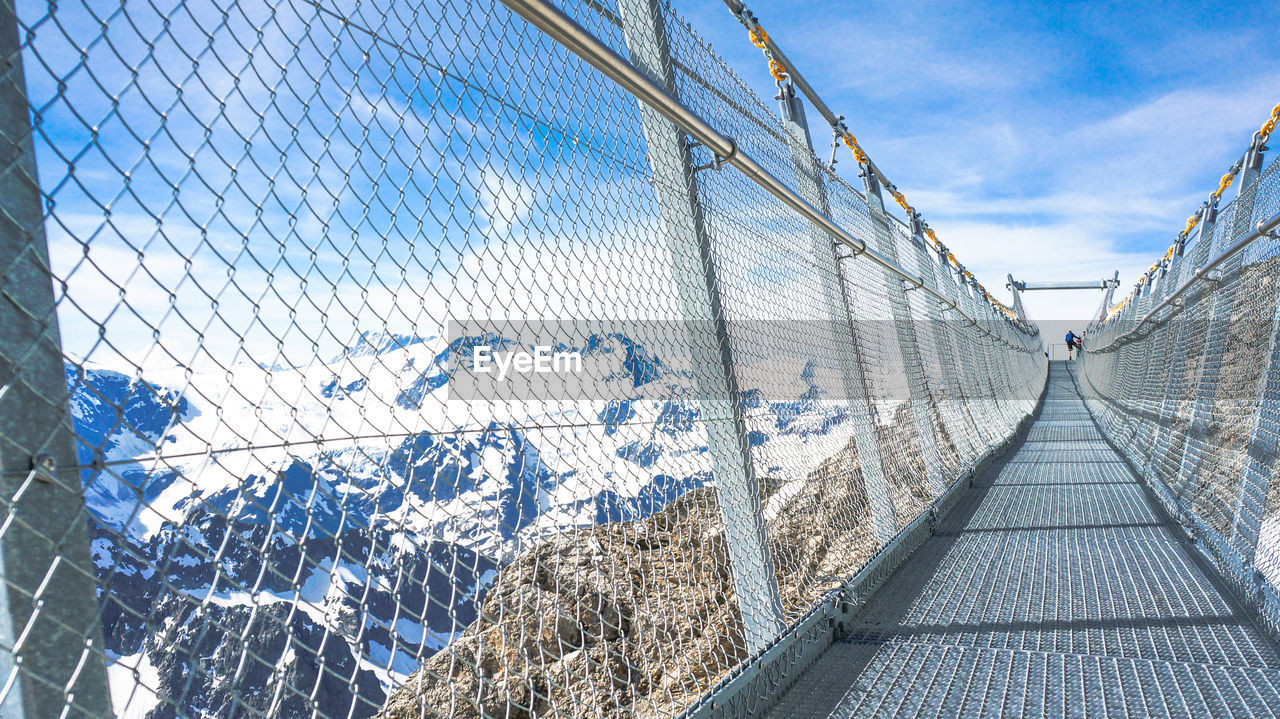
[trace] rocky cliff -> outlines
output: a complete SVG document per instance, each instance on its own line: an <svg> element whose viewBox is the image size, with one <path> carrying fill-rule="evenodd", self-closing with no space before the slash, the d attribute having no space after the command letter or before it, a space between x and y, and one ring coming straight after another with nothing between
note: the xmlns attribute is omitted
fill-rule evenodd
<svg viewBox="0 0 1280 719"><path fill-rule="evenodd" d="M482 603L480 618L447 648L430 659L394 693L380 716L384 719L413 719L436 716L467 717L633 717L672 716L694 701L746 656L741 625L714 488L705 487L690 492L644 521L613 523L561 534L539 543L506 567ZM875 550L860 470L852 442L801 482L788 485L764 479L764 503L783 603L790 618L809 607L817 597L857 570Z"/></svg>

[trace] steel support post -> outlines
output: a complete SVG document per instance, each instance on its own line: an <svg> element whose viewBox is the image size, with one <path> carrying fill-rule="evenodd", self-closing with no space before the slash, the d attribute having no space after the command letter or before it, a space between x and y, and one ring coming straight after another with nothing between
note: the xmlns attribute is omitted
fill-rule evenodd
<svg viewBox="0 0 1280 719"><path fill-rule="evenodd" d="M988 434L987 441L989 445L998 441L1000 432L995 421L999 416L994 405L995 397L985 350L986 338L979 329L974 329L976 336L973 341L962 342L972 373L972 380L970 384L974 391L971 403L971 415L983 418L983 426ZM956 267L956 302L977 322L982 321L974 315L975 307L973 286L961 267Z"/></svg>
<svg viewBox="0 0 1280 719"><path fill-rule="evenodd" d="M993 401L1002 420L1001 440L1018 423L1017 411L1011 406L1010 395L1007 389L1007 371L996 350L999 345L995 339L989 337L983 344L983 350L987 359ZM996 311L979 292L975 300L981 313L981 321L993 334L998 332L1000 322L997 318Z"/></svg>
<svg viewBox="0 0 1280 719"><path fill-rule="evenodd" d="M1145 380L1146 364L1152 353L1144 343L1130 343L1123 346L1120 351L1125 369L1122 375L1122 389L1119 395L1120 401L1126 408L1120 419L1121 436L1113 438L1131 459L1135 457L1135 443L1142 430L1142 421L1138 406L1138 397L1141 385ZM1149 284L1145 284L1135 302L1135 315L1144 317L1147 309L1152 303L1152 292Z"/></svg>
<svg viewBox="0 0 1280 719"><path fill-rule="evenodd" d="M1209 431L1213 401L1218 385L1222 358L1226 350L1226 339L1234 307L1238 283L1234 281L1239 273L1244 254L1238 251L1213 271L1222 279L1211 288L1212 304L1206 329L1188 429L1188 441L1185 447L1179 472L1180 484L1186 485L1200 471L1202 452L1192 452L1191 437L1205 437ZM1261 153L1252 148L1246 155L1238 178L1239 190L1234 202L1230 228L1222 247L1227 247L1237 238L1242 237L1252 229L1252 216L1261 162Z"/></svg>
<svg viewBox="0 0 1280 719"><path fill-rule="evenodd" d="M938 390L934 395L940 421L950 436L957 454L967 460L974 448L966 445L967 437L963 432L965 418L961 411L960 394L955 375L956 363L952 353L955 343L948 341L943 323L942 308L934 298L926 295L919 299L923 315L922 325L930 337L936 360L928 375L929 387ZM934 270L935 264L928 241L925 237L918 217L912 217L911 221L912 241L916 256L917 273L928 282L931 278L934 287L939 288L939 279Z"/></svg>
<svg viewBox="0 0 1280 719"><path fill-rule="evenodd" d="M996 420L993 424L997 431L993 438L998 441L1005 432L1007 422L995 383L995 368L990 353L990 338L980 334L972 345L972 350L976 356L981 382L984 392L985 413ZM969 276L961 274L961 279L964 285L961 301L975 321L985 328L987 319L977 282Z"/></svg>
<svg viewBox="0 0 1280 719"><path fill-rule="evenodd" d="M947 341L952 351L952 364L959 377L958 388L965 415L969 417L973 435L972 439L979 454L994 443L994 435L989 434L987 422L978 420L981 413L975 411L977 399L982 396L980 374L977 368L977 359L971 349L973 344L965 340L964 333L968 327L967 322L947 322L944 316L944 324L949 336ZM949 261L947 249L939 247L936 253L935 275L937 285L950 302L962 305L961 295L963 279Z"/></svg>
<svg viewBox="0 0 1280 719"><path fill-rule="evenodd" d="M17 20L11 0L0 0L0 171L0 474L0 572L4 585L0 605L0 716L33 719L112 716L84 500L68 404L68 395L26 96Z"/></svg>
<svg viewBox="0 0 1280 719"><path fill-rule="evenodd" d="M1013 307L1018 318L1024 322L1029 322L1021 297L1019 284L1023 284L1025 288L1025 283L1019 283L1014 280L1011 274L1007 274L1008 285L1013 299Z"/></svg>
<svg viewBox="0 0 1280 719"><path fill-rule="evenodd" d="M1144 394L1142 399L1141 410L1144 422L1140 438L1139 456L1134 458L1135 464L1144 463L1153 451L1160 427L1160 415L1164 402L1163 390L1170 356L1173 328L1169 327L1152 337L1145 354L1146 360L1142 386ZM1161 268L1161 278L1152 302L1161 303L1177 286L1171 265L1165 264ZM1177 262L1176 257L1169 262Z"/></svg>
<svg viewBox="0 0 1280 719"><path fill-rule="evenodd" d="M898 533L897 522L892 500L892 491L886 477L874 422L874 414L860 350L858 329L853 322L839 249L846 246L834 242L829 233L810 223L809 234L812 256L817 267L825 303L830 313L829 326L834 330L832 339L849 407L856 449L878 546L884 546ZM821 212L829 215L829 207L819 167L816 161L803 105L789 82L781 87L781 111L796 171L798 193Z"/></svg>
<svg viewBox="0 0 1280 719"><path fill-rule="evenodd" d="M1108 311L1112 305L1112 301L1114 297L1114 293L1119 284L1119 273L1117 271L1113 282L1107 286L1099 314L1095 321L1100 322L1105 320Z"/></svg>
<svg viewBox="0 0 1280 719"><path fill-rule="evenodd" d="M943 326L947 331L947 346L951 353L951 362L956 374L956 387L964 417L968 417L970 441L976 455L982 454L995 443L995 436L988 431L987 423L980 420L975 403L982 396L981 383L978 368L978 358L973 355L973 344L965 334L969 329L969 322L948 317L946 310L942 314ZM948 253L946 247L938 247L934 260L933 270L939 286L950 301L961 305L961 285L956 282L962 280L947 258Z"/></svg>
<svg viewBox="0 0 1280 719"><path fill-rule="evenodd" d="M1000 379L1009 407L1013 410L1015 426L1029 409L1027 404L1027 400L1018 389L1015 368L1010 362L1007 347L1000 347ZM1012 320L1003 313L993 309L993 316L995 317L1001 338L1005 343L1014 344L1011 334Z"/></svg>
<svg viewBox="0 0 1280 719"><path fill-rule="evenodd" d="M1175 362L1181 368L1180 351L1177 340L1181 325L1179 315L1169 315L1169 323L1159 327L1157 333L1153 335L1154 347L1151 364L1158 378L1148 378L1149 385L1155 394L1151 409L1151 419L1145 454L1135 463L1144 479L1151 480L1152 463L1157 456L1165 456L1168 450L1167 441L1171 418L1170 413L1175 405L1169 395L1169 383L1172 376ZM1162 298L1179 285L1184 259L1180 256L1175 255L1163 285Z"/></svg>
<svg viewBox="0 0 1280 719"><path fill-rule="evenodd" d="M760 488L749 446L735 370L734 349L723 308L714 249L705 223L688 135L641 102L640 111L665 234L674 264L676 280L689 335L721 513L727 538L737 600L740 607L749 652L760 651L778 636L783 627L782 609L769 541L763 522ZM678 95L661 6L657 0L621 0L619 7L632 63L676 98Z"/></svg>
<svg viewBox="0 0 1280 719"><path fill-rule="evenodd" d="M1118 390L1115 395L1117 403L1124 404L1132 396L1130 388L1135 379L1135 374L1130 371L1136 346L1134 342L1121 346L1115 354L1119 365L1119 372L1117 376ZM1128 453L1130 449L1132 412L1126 411L1122 413L1113 413L1113 438ZM1125 310L1127 316L1144 316L1145 302L1141 286L1132 290L1131 299Z"/></svg>
<svg viewBox="0 0 1280 719"><path fill-rule="evenodd" d="M1135 444L1141 431L1141 418L1139 412L1138 398L1145 375L1146 362L1151 356L1150 348L1144 343L1130 343L1123 348L1123 356L1125 361L1124 384L1123 394L1125 407L1123 433L1117 440L1124 450L1127 456L1131 458L1135 457Z"/></svg>
<svg viewBox="0 0 1280 719"><path fill-rule="evenodd" d="M882 272L903 362L910 409L918 432L926 474L926 485L933 497L940 496L945 487L939 450L930 408L931 399L925 383L926 375L918 348L914 323L901 279ZM863 166L862 171L874 234L874 245L882 255L899 262L898 254L889 217L885 209L881 189L869 167Z"/></svg>
<svg viewBox="0 0 1280 719"><path fill-rule="evenodd" d="M1160 407L1163 397L1154 389L1164 384L1155 378L1167 365L1169 332L1160 332L1151 336L1142 353L1143 370L1140 382L1140 394L1136 401L1138 425L1136 429L1134 448L1135 455L1130 458L1136 464L1151 456L1151 452L1157 432ZM1162 279L1153 292L1152 302L1160 302L1175 285Z"/></svg>
<svg viewBox="0 0 1280 719"><path fill-rule="evenodd" d="M1134 343L1122 345L1115 354L1116 365L1113 396L1118 399L1114 402L1123 408L1129 393L1129 386L1132 376L1130 369L1133 354L1137 349ZM1106 421L1108 434L1119 443L1127 454L1128 450L1127 441L1121 442L1122 431L1127 428L1130 414L1127 410L1119 411L1112 408ZM1129 301L1124 314L1124 322L1130 322L1141 315L1138 308L1139 299L1136 287L1129 296Z"/></svg>
<svg viewBox="0 0 1280 719"><path fill-rule="evenodd" d="M1159 425L1153 446L1171 446L1176 410L1186 389L1184 378L1186 369L1187 349L1193 328L1185 309L1173 308L1177 314L1172 318L1173 326L1159 331L1172 336L1165 361L1167 369L1157 421ZM1181 285L1185 277L1190 277L1208 258L1208 250L1214 231L1217 213L1215 204L1207 208L1200 224L1194 251L1190 255L1178 254L1169 285L1175 288ZM1144 477L1149 482L1159 478L1175 495L1181 491L1177 483L1178 477L1176 470L1168 476L1162 476L1160 467L1156 466L1157 455L1152 453L1144 468ZM1126 331L1122 323L1118 331Z"/></svg>
<svg viewBox="0 0 1280 719"><path fill-rule="evenodd" d="M1017 411L1011 407L1010 394L1007 389L1007 376L1005 368L995 352L997 341L989 337L982 345L987 358L994 403L1004 423L1002 434L1008 433L1018 422ZM997 334L997 315L995 310L980 293L976 299L980 320L993 334Z"/></svg>
<svg viewBox="0 0 1280 719"><path fill-rule="evenodd" d="M1009 393L1005 390L1006 375L1004 367L996 353L997 342L989 338L983 343L988 365L994 403L1004 421L1004 434L1012 429L1018 422L1017 412L1010 407ZM985 326L994 333L997 320L996 311L978 291L974 300Z"/></svg>
<svg viewBox="0 0 1280 719"><path fill-rule="evenodd" d="M1169 412L1170 432L1176 431L1173 427L1181 415L1177 410L1183 399L1190 395L1193 402L1198 380L1199 370L1190 378L1188 368L1194 355L1192 351L1198 352L1203 349L1203 338L1205 333L1196 317L1197 308L1192 307L1188 297L1184 295L1178 317L1177 346L1165 394ZM1196 243L1184 260L1184 272L1189 277L1206 264L1211 258L1210 254L1217 221L1217 207L1213 205L1200 225ZM1192 436L1189 422L1181 428L1182 446L1176 457L1169 457L1169 474L1165 479L1167 486L1177 497L1183 497L1182 474L1183 459ZM1197 289L1196 302L1204 301L1205 287ZM1191 416L1189 410L1186 415L1188 422Z"/></svg>
<svg viewBox="0 0 1280 719"><path fill-rule="evenodd" d="M976 421L981 417L980 425L984 441L988 448L998 442L1000 433L993 420L998 416L994 411L995 391L991 384L984 346L988 338L975 328L971 337L962 336L969 326L967 322L956 328L961 335L956 345L969 376L968 386L970 390L969 405L970 414ZM961 267L950 267L944 257L943 262L951 276L952 300L972 316L975 311L972 288Z"/></svg>
<svg viewBox="0 0 1280 719"><path fill-rule="evenodd" d="M1138 290L1138 296L1136 302L1136 312L1139 317L1144 316L1153 304L1152 297L1153 288L1152 279L1152 275L1149 271L1143 275L1143 284Z"/></svg>

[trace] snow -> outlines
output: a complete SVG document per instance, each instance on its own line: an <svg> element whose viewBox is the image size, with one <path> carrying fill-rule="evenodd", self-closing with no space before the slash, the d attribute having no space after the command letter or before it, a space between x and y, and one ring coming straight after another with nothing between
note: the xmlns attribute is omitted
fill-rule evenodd
<svg viewBox="0 0 1280 719"><path fill-rule="evenodd" d="M1273 517L1262 522L1258 537L1255 565L1263 574L1268 582L1273 586L1280 586L1280 562L1275 561L1280 558L1280 518Z"/></svg>
<svg viewBox="0 0 1280 719"><path fill-rule="evenodd" d="M285 521L280 513L264 520L261 511L286 469L297 494L273 505L319 517L325 512L390 533L389 552L362 565L325 559L304 568L292 590L172 585L171 589L213 606L250 608L287 602L319 626L338 632L351 612L365 612L358 599L372 590L393 594L393 586L382 574L401 555L420 555L432 542L449 542L502 563L541 537L597 522L606 500L656 510L652 502L670 499L654 486L683 487L714 484L715 469L697 396L678 381L628 400L626 417L604 422L608 400L549 402L450 402L447 387L435 387L407 406L398 399L423 376L436 371L446 342L438 337L391 346L371 337L368 345L301 369L267 369L247 363L214 372L186 372L179 368L146 371L144 379L168 398L183 397L191 409L154 441L117 427L102 443L114 461L133 459L90 483L110 489L90 494L90 509L111 526L127 528L125 540L142 546L179 526L171 538L202 550L175 554L172 568L198 567L200 552L219 553L220 537L205 538L187 518L194 508L224 510L246 522ZM833 432L850 410L846 403L817 400L816 387L829 381L818 372L792 377L762 360L754 375L778 377L748 412L748 421L765 438L751 448L753 462L782 482L765 511L772 518L818 462L839 452L848 441L848 428ZM356 662L388 688L403 680L427 655L447 645L457 635L399 617L392 628L395 646L345 637ZM111 668L113 703L122 716L141 717L156 704L157 673L144 653L120 658ZM630 384L620 351L594 356L596 371ZM93 555L98 568L126 573L133 565L114 567L111 543L98 539ZM455 592L462 602L494 582L498 573L491 569ZM419 474L431 466L462 473L448 493L433 485L447 478ZM404 457L404 448L425 437L439 457ZM77 418L115 414L93 411L92 393L84 391ZM305 539L286 530L289 542ZM145 685L135 688L134 669ZM404 651L418 646L418 657Z"/></svg>
<svg viewBox="0 0 1280 719"><path fill-rule="evenodd" d="M696 417L701 411L679 357L671 358L670 374L654 385L657 396L631 399L626 420L606 424L600 420L608 400L551 402L450 402L447 387L434 388L412 409L400 405L397 398L420 377L439 370L449 347L444 338L398 338L369 335L353 350L299 369L268 369L246 362L219 371L190 372L177 368L149 371L143 380L191 405L184 417L156 442L119 429L108 438L111 461L134 459L137 476L177 475L144 501L119 480L114 502L100 501L91 507L111 526L127 526L136 541L147 542L166 526L180 524L198 500L231 490L239 495L232 508L249 511L271 492L271 477L299 462L330 483L337 496L328 498L343 514L352 502L377 506L382 493L404 490L404 499L388 503L382 513L354 518L365 525L389 527L414 543L437 537L506 559L539 536L596 522L594 498L607 495L623 500L640 498L657 478L711 477L716 469L702 423L670 417ZM784 482L803 478L823 458L839 451L844 440L826 430L848 409L840 403L802 400L817 387L839 385L831 372L811 366L785 373L770 365L774 358L753 358L756 364L744 366L743 377L770 377L771 396L748 413L762 440L751 452L757 466L772 474L787 466ZM482 438L491 423L508 428L537 454L530 467L504 437L481 449L476 463L452 449L457 467L469 466L468 488L442 501L429 500L433 487L412 486L388 468L402 444L419 435ZM515 527L503 525L504 497L513 490L511 471L545 473L555 480L528 491L537 511ZM590 354L596 372L630 387L624 352L611 349ZM892 416L892 402L876 413L883 421ZM306 495L289 501L309 507Z"/></svg>
<svg viewBox="0 0 1280 719"><path fill-rule="evenodd" d="M119 719L146 719L146 715L160 703L156 692L160 686L159 674L144 651L130 656L112 657L113 661L108 665L108 678L113 708Z"/></svg>

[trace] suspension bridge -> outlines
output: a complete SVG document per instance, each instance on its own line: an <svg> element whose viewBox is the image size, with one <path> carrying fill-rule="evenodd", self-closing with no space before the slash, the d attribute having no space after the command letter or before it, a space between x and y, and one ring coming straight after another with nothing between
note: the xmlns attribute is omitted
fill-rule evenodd
<svg viewBox="0 0 1280 719"><path fill-rule="evenodd" d="M1273 716L1280 712L1280 477L1280 172L1266 145L1280 117L1278 105L1138 280L1005 277L1005 303L966 267L767 30L740 0L724 2L776 82L777 102L762 100L673 7L659 0L446 2L427 0L182 0L143 4L0 2L0 715L19 717L345 717ZM1028 291L1096 292L1100 300L1075 359L1060 362L1021 298Z"/></svg>

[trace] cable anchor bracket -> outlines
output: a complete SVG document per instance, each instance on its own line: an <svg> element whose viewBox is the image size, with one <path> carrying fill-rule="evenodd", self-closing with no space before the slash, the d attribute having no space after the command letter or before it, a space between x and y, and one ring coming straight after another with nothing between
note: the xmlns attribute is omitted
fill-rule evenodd
<svg viewBox="0 0 1280 719"><path fill-rule="evenodd" d="M691 171L695 173L709 169L718 171L726 164L730 162L737 156L738 148L735 138L725 136L729 143L729 152L723 157L711 150L713 159L710 163L694 167ZM702 143L694 141L688 144L688 148L691 150L695 147L703 146Z"/></svg>

